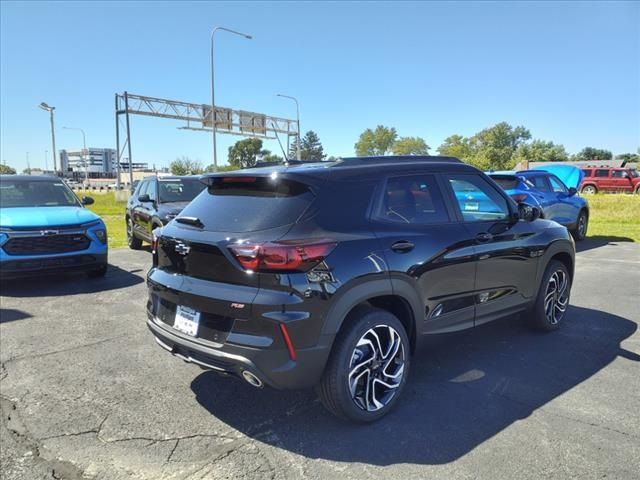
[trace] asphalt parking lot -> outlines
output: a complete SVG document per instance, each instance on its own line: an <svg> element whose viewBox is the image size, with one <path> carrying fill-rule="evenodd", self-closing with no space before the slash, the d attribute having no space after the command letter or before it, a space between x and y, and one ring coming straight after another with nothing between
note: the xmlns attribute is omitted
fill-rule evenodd
<svg viewBox="0 0 640 480"><path fill-rule="evenodd" d="M408 387L394 412L370 427L345 424L324 411L312 391L288 392L257 390L240 381L218 376L172 357L155 344L145 325L145 274L150 262L149 252L120 250L110 252L110 269L105 279L89 281L77 276L60 279L36 279L2 284L0 317L1 475L2 479L77 478L115 479L330 478L441 478L445 479L496 478L638 478L640 463L640 244L587 241L580 245L570 313L561 331L550 334L531 333L518 318L511 318L467 332L432 337L414 360Z"/></svg>

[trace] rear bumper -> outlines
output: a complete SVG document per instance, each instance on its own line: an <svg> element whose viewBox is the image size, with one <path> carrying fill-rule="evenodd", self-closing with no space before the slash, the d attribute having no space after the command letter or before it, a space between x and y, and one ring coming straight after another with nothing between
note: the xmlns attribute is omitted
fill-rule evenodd
<svg viewBox="0 0 640 480"><path fill-rule="evenodd" d="M24 257L18 256L3 256L0 260L0 278L13 278L55 274L71 272L85 272L97 269L108 263L108 255L106 251L97 253L88 250L78 253L59 255L53 255L49 256L45 255Z"/></svg>
<svg viewBox="0 0 640 480"><path fill-rule="evenodd" d="M330 343L296 351L296 361L290 360L287 349L264 349L245 347L228 343L217 349L199 342L197 338L189 338L170 327L165 326L148 311L147 326L161 347L183 360L217 372L242 378L242 371L249 371L265 384L278 389L301 389L313 387L319 382L330 350Z"/></svg>

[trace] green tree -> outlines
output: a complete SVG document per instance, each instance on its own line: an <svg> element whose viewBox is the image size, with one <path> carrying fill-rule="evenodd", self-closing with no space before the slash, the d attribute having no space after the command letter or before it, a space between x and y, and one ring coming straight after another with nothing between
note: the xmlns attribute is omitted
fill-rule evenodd
<svg viewBox="0 0 640 480"><path fill-rule="evenodd" d="M616 156L616 159L622 160L628 163L631 162L640 162L640 154L638 153L623 153L625 154L620 154Z"/></svg>
<svg viewBox="0 0 640 480"><path fill-rule="evenodd" d="M536 162L565 162L569 160L569 156L566 151L564 145L556 144L550 141L545 141L537 139L529 143L522 144L518 147L514 156L516 163L525 160Z"/></svg>
<svg viewBox="0 0 640 480"><path fill-rule="evenodd" d="M268 153L263 155L260 161L260 162L267 163L282 163L284 162L284 158L276 154Z"/></svg>
<svg viewBox="0 0 640 480"><path fill-rule="evenodd" d="M258 156L267 155L271 152L262 148L262 140L257 138L249 138L247 139L238 141L233 146L229 147L228 160L229 164L242 168L252 167L256 164Z"/></svg>
<svg viewBox="0 0 640 480"><path fill-rule="evenodd" d="M612 152L604 149L600 149L591 147L586 147L576 154L572 159L573 160L583 161L588 160L611 160L613 157Z"/></svg>
<svg viewBox="0 0 640 480"><path fill-rule="evenodd" d="M428 155L430 147L426 144L425 140L419 137L402 137L395 141L392 147L392 151L394 155Z"/></svg>
<svg viewBox="0 0 640 480"><path fill-rule="evenodd" d="M238 170L239 168L238 166L230 165L219 165L217 169L217 172L224 172ZM204 170L204 173L211 173L216 171L213 164L209 164Z"/></svg>
<svg viewBox="0 0 640 480"><path fill-rule="evenodd" d="M441 155L454 156L483 170L493 169L498 170L508 169L514 166L516 162L515 154L518 148L527 142L531 137L530 131L521 126L513 127L504 121L485 129L468 138L458 135L453 135L447 138L438 150Z"/></svg>
<svg viewBox="0 0 640 480"><path fill-rule="evenodd" d="M195 175L200 174L204 172L204 170L201 163L197 161L192 160L188 157L184 156L171 162L169 168L173 175Z"/></svg>
<svg viewBox="0 0 640 480"><path fill-rule="evenodd" d="M4 164L0 164L0 174L16 174L16 170L8 165Z"/></svg>
<svg viewBox="0 0 640 480"><path fill-rule="evenodd" d="M438 148L438 152L440 155L454 157L458 158L468 163L474 157L469 143L469 139L460 135L451 135L445 139L443 143Z"/></svg>
<svg viewBox="0 0 640 480"><path fill-rule="evenodd" d="M378 125L375 130L366 129L360 136L354 147L357 155L362 156L384 155L390 152L397 139L397 132L395 128L386 127L382 125Z"/></svg>
<svg viewBox="0 0 640 480"><path fill-rule="evenodd" d="M529 130L521 126L513 127L504 121L491 127L484 129L473 136L470 140L471 147L474 152L474 158L472 163L479 168L488 168L496 170L504 170L513 167L515 164L514 154L519 146L529 140L531 137Z"/></svg>
<svg viewBox="0 0 640 480"><path fill-rule="evenodd" d="M310 130L304 136L301 140L301 161L322 161L326 156L324 152L323 147L318 136L314 131Z"/></svg>

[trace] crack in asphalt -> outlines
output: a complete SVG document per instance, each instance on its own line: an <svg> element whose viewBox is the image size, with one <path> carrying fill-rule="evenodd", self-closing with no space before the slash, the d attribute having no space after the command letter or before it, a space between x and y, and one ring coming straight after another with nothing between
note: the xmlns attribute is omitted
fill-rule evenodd
<svg viewBox="0 0 640 480"><path fill-rule="evenodd" d="M74 480L82 480L87 478L82 470L72 463L67 461L47 458L42 454L44 449L36 439L30 436L18 412L16 403L4 396L0 394L0 409L2 416L1 428L5 428L14 440L24 451L33 453L32 457L35 464L46 469L51 477L55 479Z"/></svg>
<svg viewBox="0 0 640 480"><path fill-rule="evenodd" d="M520 406L522 406L532 411L532 412L537 411L547 415L556 417L571 421L583 425L593 427L620 434L635 439L640 439L640 436L627 432L626 432L600 424L587 421L570 416L555 412L550 411L543 407L535 407L523 401L515 399L504 393L504 387L500 391L492 393Z"/></svg>
<svg viewBox="0 0 640 480"><path fill-rule="evenodd" d="M129 337L129 334L122 334L117 336L116 336L89 343L79 345L72 347L57 350L53 351L36 354L12 357L4 361L3 365L20 360L29 359L39 358L43 357L76 350L97 345L119 339L125 337ZM6 373L0 379L4 378L8 375Z"/></svg>

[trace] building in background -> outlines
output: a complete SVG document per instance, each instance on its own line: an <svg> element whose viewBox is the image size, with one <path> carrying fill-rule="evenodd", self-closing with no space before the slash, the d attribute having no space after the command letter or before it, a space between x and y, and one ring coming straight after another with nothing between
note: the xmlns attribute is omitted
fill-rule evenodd
<svg viewBox="0 0 640 480"><path fill-rule="evenodd" d="M87 148L85 153L83 149L65 150L60 150L60 163L62 172L65 177L81 179L85 177L85 172L90 179L109 178L115 178L117 173L116 154L116 150L109 148ZM149 171L148 163L137 163L133 162L133 171ZM120 172L128 172L129 168L129 161L120 161ZM86 171L85 168L85 160L86 162Z"/></svg>

